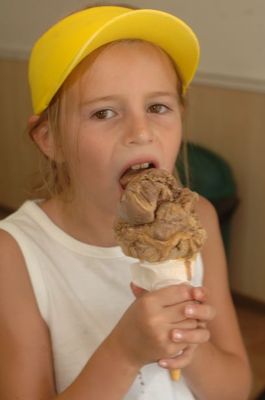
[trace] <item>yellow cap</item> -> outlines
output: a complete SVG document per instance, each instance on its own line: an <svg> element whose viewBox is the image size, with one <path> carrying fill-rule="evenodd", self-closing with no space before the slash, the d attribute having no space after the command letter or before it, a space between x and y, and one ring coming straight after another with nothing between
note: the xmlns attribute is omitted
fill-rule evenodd
<svg viewBox="0 0 265 400"><path fill-rule="evenodd" d="M55 94L72 71L87 55L103 45L120 39L142 39L157 45L170 55L175 62L183 82L185 92L194 75L199 61L199 46L197 38L191 29L180 19L170 14L158 10L142 9L133 10L128 8L115 6L101 6L86 9L75 13L58 22L39 38L32 50L29 65L29 77L34 113L39 114L46 109Z"/></svg>

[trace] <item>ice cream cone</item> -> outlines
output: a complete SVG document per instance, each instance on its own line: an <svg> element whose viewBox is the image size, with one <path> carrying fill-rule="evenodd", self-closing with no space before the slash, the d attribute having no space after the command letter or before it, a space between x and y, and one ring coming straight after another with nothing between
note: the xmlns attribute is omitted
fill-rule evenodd
<svg viewBox="0 0 265 400"><path fill-rule="evenodd" d="M132 282L137 286L149 291L176 284L180 284L185 283L190 284L191 279L193 274L194 266L196 259L194 256L193 259L186 260L184 259L169 260L158 262L151 263L144 261L139 261L132 264L131 268Z"/></svg>
<svg viewBox="0 0 265 400"><path fill-rule="evenodd" d="M172 380L174 381L178 381L180 379L181 375L181 370L179 369L172 369L174 370L170 370L170 375Z"/></svg>
<svg viewBox="0 0 265 400"><path fill-rule="evenodd" d="M132 278L132 282L137 286L149 291L172 285L185 283L190 284L193 275L194 267L196 260L196 256L193 256L192 259L183 259L169 260L162 262L148 263L150 262L141 261L132 264L131 268ZM177 381L180 379L181 373L179 369L170 370L171 380Z"/></svg>

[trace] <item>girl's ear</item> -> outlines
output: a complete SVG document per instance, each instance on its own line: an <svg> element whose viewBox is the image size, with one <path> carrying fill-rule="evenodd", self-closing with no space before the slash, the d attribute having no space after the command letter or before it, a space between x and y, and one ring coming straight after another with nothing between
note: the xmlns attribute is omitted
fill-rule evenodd
<svg viewBox="0 0 265 400"><path fill-rule="evenodd" d="M55 160L56 149L55 147L54 138L51 132L50 131L48 120L44 120L40 122L38 121L39 117L37 116L31 116L29 119L29 124L31 137L32 139L40 150L45 156L51 160Z"/></svg>

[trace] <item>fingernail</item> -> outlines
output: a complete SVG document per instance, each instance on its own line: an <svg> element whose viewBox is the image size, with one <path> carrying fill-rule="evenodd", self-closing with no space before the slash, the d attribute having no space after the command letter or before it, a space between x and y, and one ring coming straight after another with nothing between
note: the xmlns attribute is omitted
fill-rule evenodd
<svg viewBox="0 0 265 400"><path fill-rule="evenodd" d="M162 360L161 359L158 363L161 367L165 368L169 365L168 364L166 361Z"/></svg>
<svg viewBox="0 0 265 400"><path fill-rule="evenodd" d="M185 314L190 316L195 314L193 313L195 312L193 307L191 306L187 306L185 309Z"/></svg>
<svg viewBox="0 0 265 400"><path fill-rule="evenodd" d="M173 339L176 340L180 340L184 337L183 336L181 332L174 332L173 335Z"/></svg>

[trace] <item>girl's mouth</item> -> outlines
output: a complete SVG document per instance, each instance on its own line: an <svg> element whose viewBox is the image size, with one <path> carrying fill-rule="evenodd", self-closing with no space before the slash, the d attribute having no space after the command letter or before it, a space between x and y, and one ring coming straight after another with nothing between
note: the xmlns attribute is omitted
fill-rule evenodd
<svg viewBox="0 0 265 400"><path fill-rule="evenodd" d="M147 169L153 168L157 168L157 167L154 162L150 162L152 161L148 162L134 164L127 168L122 174L120 180L120 184L123 190L125 188L130 180L136 175L140 172Z"/></svg>

